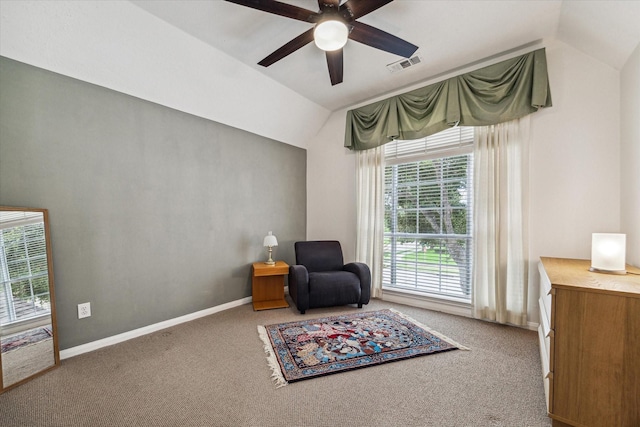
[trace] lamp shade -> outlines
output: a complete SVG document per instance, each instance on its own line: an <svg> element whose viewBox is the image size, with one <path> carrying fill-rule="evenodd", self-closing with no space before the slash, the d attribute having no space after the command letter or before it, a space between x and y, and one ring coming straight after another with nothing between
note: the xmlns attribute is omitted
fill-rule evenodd
<svg viewBox="0 0 640 427"><path fill-rule="evenodd" d="M626 266L626 234L604 233L592 233L591 271L596 271L614 273L624 273Z"/></svg>
<svg viewBox="0 0 640 427"><path fill-rule="evenodd" d="M334 19L330 19L317 24L314 30L314 40L316 45L321 49L325 51L333 51L342 48L347 42L349 31L346 25L342 21Z"/></svg>
<svg viewBox="0 0 640 427"><path fill-rule="evenodd" d="M273 235L271 231L269 231L267 236L265 236L263 242L263 246L268 247L278 246L278 242L277 241L276 236Z"/></svg>

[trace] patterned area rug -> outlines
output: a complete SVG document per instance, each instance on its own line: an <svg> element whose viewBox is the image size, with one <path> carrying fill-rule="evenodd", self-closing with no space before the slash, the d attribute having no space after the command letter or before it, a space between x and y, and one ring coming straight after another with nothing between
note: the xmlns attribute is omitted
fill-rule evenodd
<svg viewBox="0 0 640 427"><path fill-rule="evenodd" d="M458 349L468 349L395 310L388 309L373 312L364 312L263 326L258 326L259 335L263 342L269 365L273 371L272 376L279 387L288 383L404 359Z"/></svg>
<svg viewBox="0 0 640 427"><path fill-rule="evenodd" d="M34 329L18 334L1 339L1 353L3 353L36 343L42 340L51 338L53 334L50 327L43 327Z"/></svg>

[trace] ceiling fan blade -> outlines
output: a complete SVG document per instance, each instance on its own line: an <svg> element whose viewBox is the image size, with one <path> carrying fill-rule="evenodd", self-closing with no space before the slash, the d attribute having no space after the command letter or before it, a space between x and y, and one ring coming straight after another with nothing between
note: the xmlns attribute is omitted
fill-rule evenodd
<svg viewBox="0 0 640 427"><path fill-rule="evenodd" d="M348 21L357 19L393 1L394 0L349 0L342 5L341 4L340 11L341 15Z"/></svg>
<svg viewBox="0 0 640 427"><path fill-rule="evenodd" d="M408 42L393 35L358 21L354 21L349 24L353 27L348 37L353 40L375 48L408 58L419 48Z"/></svg>
<svg viewBox="0 0 640 427"><path fill-rule="evenodd" d="M272 0L226 0L226 1L274 14L306 22L310 22L314 23L318 21L320 17L320 14L297 6Z"/></svg>
<svg viewBox="0 0 640 427"><path fill-rule="evenodd" d="M326 55L327 63L331 82L332 86L343 82L343 49L339 49L334 51L326 51Z"/></svg>
<svg viewBox="0 0 640 427"><path fill-rule="evenodd" d="M267 67L294 52L304 46L313 41L313 27L287 43L269 55L257 64Z"/></svg>

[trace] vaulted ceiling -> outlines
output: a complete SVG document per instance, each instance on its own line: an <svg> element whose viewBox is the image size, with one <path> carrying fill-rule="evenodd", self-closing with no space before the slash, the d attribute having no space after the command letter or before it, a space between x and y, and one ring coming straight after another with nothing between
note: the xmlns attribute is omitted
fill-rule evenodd
<svg viewBox="0 0 640 427"><path fill-rule="evenodd" d="M345 116L332 113L422 85L540 47L576 49L619 71L640 42L640 1L525 0L431 1L396 0L358 20L418 45L422 63L392 74L385 66L402 58L349 40L344 49L344 82L334 86L330 84L324 53L310 43L267 68L257 65L259 61L279 47L310 28L310 24L259 11L221 0L128 0L76 1L0 0L0 56L15 60L286 143L306 148L331 119L340 120ZM309 10L318 10L318 0L286 1Z"/></svg>
<svg viewBox="0 0 640 427"><path fill-rule="evenodd" d="M400 37L418 46L421 64L393 73L385 67L403 58L350 40L344 48L344 82L333 87L330 83L324 53L311 43L267 68L257 65L260 60L293 38L311 28L311 24L259 11L223 1L184 1L130 0L134 4L171 25L225 53L314 102L332 111L427 80L500 54L531 45L544 45L545 41L558 39L618 70L640 42L640 1L423 1L397 0L363 17L360 21ZM314 11L318 10L318 2L314 0L284 1Z"/></svg>

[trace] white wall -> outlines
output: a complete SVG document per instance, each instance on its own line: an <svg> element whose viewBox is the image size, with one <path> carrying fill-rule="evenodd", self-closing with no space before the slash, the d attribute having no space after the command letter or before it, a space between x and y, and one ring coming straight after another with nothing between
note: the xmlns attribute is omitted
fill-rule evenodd
<svg viewBox="0 0 640 427"><path fill-rule="evenodd" d="M530 267L529 320L538 322L537 302L539 293L537 265L540 256L589 259L592 232L620 232L620 176L619 169L620 155L619 132L620 121L619 96L619 73L614 69L584 54L561 42L557 42L547 48L548 65L553 102L553 108L532 115L530 158Z"/></svg>
<svg viewBox="0 0 640 427"><path fill-rule="evenodd" d="M619 73L612 68L560 42L547 43L547 56L553 103L553 107L531 115L530 218L530 264L534 268L540 256L576 258L589 258L591 233L599 231L620 231L619 157L620 153L619 138ZM343 148L346 109L334 113L319 134L308 146L308 238L337 238L342 241L346 260L355 258L355 155ZM537 276L534 271L530 293L530 321L538 322L536 307L538 290Z"/></svg>
<svg viewBox="0 0 640 427"><path fill-rule="evenodd" d="M541 256L590 258L591 232L618 232L620 228L619 218L620 208L619 179L619 73L612 68L558 41L554 46L548 47L547 52L553 107L532 115L532 125L530 181L530 220L531 240L530 253L532 260Z"/></svg>
<svg viewBox="0 0 640 427"><path fill-rule="evenodd" d="M307 148L307 239L312 240L337 240L341 242L345 262L355 261L356 221L356 194L355 171L356 158L355 153L343 147L346 118L346 109L331 115L328 121L315 138L311 140Z"/></svg>
<svg viewBox="0 0 640 427"><path fill-rule="evenodd" d="M2 0L0 11L0 55L192 114L296 146L305 148L308 139L316 134L329 115L329 111L270 79L253 69L126 1L24 1Z"/></svg>
<svg viewBox="0 0 640 427"><path fill-rule="evenodd" d="M637 120L640 116L640 45L638 45L621 72L621 232L627 233L627 262L636 266L640 267L640 120Z"/></svg>

